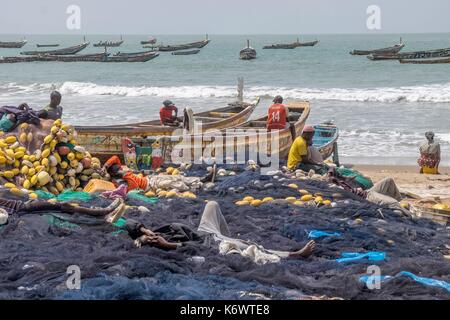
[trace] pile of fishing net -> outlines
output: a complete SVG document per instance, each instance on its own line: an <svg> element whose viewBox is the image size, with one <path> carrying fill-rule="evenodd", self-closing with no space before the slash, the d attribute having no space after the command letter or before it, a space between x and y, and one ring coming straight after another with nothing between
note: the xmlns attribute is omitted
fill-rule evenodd
<svg viewBox="0 0 450 320"><path fill-rule="evenodd" d="M39 196L33 191L40 190L57 195L66 189L81 191L91 178L101 178L99 173L100 165L99 159L93 157L82 147L78 145L76 132L73 127L65 124L60 120L41 120L40 126L24 123L17 127L14 132L7 133L0 136L0 174L2 184L14 194L28 196L33 200Z"/></svg>
<svg viewBox="0 0 450 320"><path fill-rule="evenodd" d="M127 200L129 207L123 218L138 220L152 230L171 223L181 223L196 229L207 199L219 202L233 237L255 242L269 249L292 251L301 248L309 239L315 239L317 246L313 255L307 259L282 259L280 263L257 264L241 255L220 255L217 246L192 243L174 251L167 251L147 246L136 248L127 233L118 227L104 222L101 218L57 213L12 215L8 224L0 228L0 299L18 298L111 299L178 299L183 298L206 299L301 299L307 296L323 296L350 299L450 299L450 292L444 288L450 281L448 254L449 233L446 228L429 220L412 218L398 211L380 207L321 181L277 179L252 172L243 172L231 177L221 177L214 189L197 193L197 199L183 198L160 198L156 201L147 202L137 197ZM289 201L261 203L257 206L234 204L247 196L259 199L271 197L275 199L300 198L299 189L308 191L312 195L320 193L323 199L332 199L336 206L321 203L297 205ZM67 286L67 267L77 264L81 271L81 290L70 290ZM363 280L372 264L379 267L381 284L379 289L369 289ZM81 205L105 206L111 201L95 195L91 198L80 201ZM431 285L440 282L415 281L423 278L442 282L443 286ZM421 278L402 277L401 272L409 272ZM145 206L150 212L142 213L137 206ZM298 188L291 188L294 182ZM342 195L335 199L337 192Z"/></svg>

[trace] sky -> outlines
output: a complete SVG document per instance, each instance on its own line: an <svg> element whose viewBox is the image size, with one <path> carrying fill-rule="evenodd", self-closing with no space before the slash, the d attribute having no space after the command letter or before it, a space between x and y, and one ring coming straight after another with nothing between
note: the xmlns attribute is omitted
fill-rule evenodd
<svg viewBox="0 0 450 320"><path fill-rule="evenodd" d="M450 32L450 20L447 15L450 10L450 1L446 0L271 0L117 0L2 0L0 15L0 34L140 34L299 34L368 33L409 33ZM377 5L380 9L380 29L369 30L366 23L368 18L367 9L370 5ZM67 8L75 4L80 10L80 29L67 27ZM73 22L79 20L72 20L71 26L77 26Z"/></svg>

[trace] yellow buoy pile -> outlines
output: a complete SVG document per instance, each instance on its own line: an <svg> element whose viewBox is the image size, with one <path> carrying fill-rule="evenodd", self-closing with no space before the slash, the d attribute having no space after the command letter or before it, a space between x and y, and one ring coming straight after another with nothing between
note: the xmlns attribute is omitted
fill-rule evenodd
<svg viewBox="0 0 450 320"><path fill-rule="evenodd" d="M42 190L56 195L66 189L82 191L82 187L92 178L102 178L95 170L100 169L100 160L91 156L83 147L77 146L75 130L70 126L63 124L59 118L54 123L48 135L44 138L40 148L31 153L26 147L34 140L33 134L26 123L22 124L19 129L19 137L11 135L0 139L0 176L9 181L3 185L9 188L11 192L20 195L28 194L30 198L36 198L35 190ZM73 149L69 148L67 144L74 145Z"/></svg>
<svg viewBox="0 0 450 320"><path fill-rule="evenodd" d="M266 197L261 200L255 198L251 196L246 196L242 199L234 203L238 206L242 206L249 205L257 207L263 204L274 203L289 203L298 206L308 205L319 206L326 205L324 206L329 206L332 204L331 200L325 199L319 194L312 195L309 191L303 189L299 189L300 197L298 198L291 196L284 199L275 199L272 197ZM294 184L289 184L287 187L294 189L298 189L298 186Z"/></svg>
<svg viewBox="0 0 450 320"><path fill-rule="evenodd" d="M179 192L176 190L172 190L168 191L158 189L160 190L154 191L149 191L144 195L148 197L170 198L178 197L179 198L192 199L196 199L197 197L193 192L187 191L183 192Z"/></svg>

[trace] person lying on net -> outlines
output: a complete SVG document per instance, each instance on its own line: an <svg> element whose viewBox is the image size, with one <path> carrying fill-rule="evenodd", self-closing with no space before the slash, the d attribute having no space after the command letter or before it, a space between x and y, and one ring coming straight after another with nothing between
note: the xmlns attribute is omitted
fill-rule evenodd
<svg viewBox="0 0 450 320"><path fill-rule="evenodd" d="M88 207L79 206L79 204L67 202L49 202L45 200L38 200L40 199L26 201L14 200L0 198L0 213L3 213L4 215L27 214L43 212L59 212L71 214L78 213L98 217L104 217L107 222L112 223L116 222L123 214L125 210L125 204L122 199L116 199L108 206L104 208Z"/></svg>
<svg viewBox="0 0 450 320"><path fill-rule="evenodd" d="M127 185L127 192L137 189L148 191L152 189L176 189L179 191L186 191L201 188L203 182L212 181L215 177L215 165L214 170L204 177L187 177L180 175L173 176L165 175L158 175L144 176L136 174L129 170L126 170L122 165L118 156L113 156L107 160L102 169L107 172L111 177L113 179L118 181L123 180Z"/></svg>
<svg viewBox="0 0 450 320"><path fill-rule="evenodd" d="M244 256L251 258L257 263L278 262L283 258L306 258L310 256L315 249L315 241L309 241L302 249L295 251L279 251L266 249L258 244L248 241L232 238L226 221L217 202L213 201L209 201L206 205L197 230L193 230L188 226L182 224L174 223L157 229L153 231L145 227L143 224L131 219L127 219L126 223L122 228L127 231L130 237L135 240L135 245L138 247L145 245L153 246L165 250L173 250L186 245L190 242L200 243L206 245L219 242L219 249L222 254L238 253Z"/></svg>
<svg viewBox="0 0 450 320"><path fill-rule="evenodd" d="M368 201L381 206L386 206L392 209L400 210L409 215L411 215L409 211L400 206L400 202L403 197L394 180L390 177L382 179L373 185L370 189L364 190L357 183L354 178L341 176L333 167L330 167L327 175L330 182L337 185L350 192Z"/></svg>

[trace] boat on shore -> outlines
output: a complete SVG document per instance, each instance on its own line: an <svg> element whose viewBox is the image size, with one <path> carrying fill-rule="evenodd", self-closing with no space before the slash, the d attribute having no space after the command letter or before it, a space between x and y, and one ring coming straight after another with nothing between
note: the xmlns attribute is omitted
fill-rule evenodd
<svg viewBox="0 0 450 320"><path fill-rule="evenodd" d="M58 47L61 45L57 44L36 44L36 47L40 48L51 47Z"/></svg>
<svg viewBox="0 0 450 320"><path fill-rule="evenodd" d="M55 50L43 51L28 51L22 52L19 54L24 55L30 55L34 56L45 55L73 55L85 49L91 43L87 42L84 42L81 44L70 47Z"/></svg>
<svg viewBox="0 0 450 320"><path fill-rule="evenodd" d="M141 41L140 44L143 45L147 45L156 44L157 40L156 38L150 38L149 40Z"/></svg>
<svg viewBox="0 0 450 320"><path fill-rule="evenodd" d="M391 47L384 48L371 50L354 50L349 53L352 55L362 55L381 54L396 54L401 50L404 48L405 44L400 40L400 43L397 44Z"/></svg>
<svg viewBox="0 0 450 320"><path fill-rule="evenodd" d="M210 40L207 35L204 40L196 42L186 44L174 45L170 45L150 46L142 46L145 48L150 48L154 50L165 52L179 51L191 49L200 49L204 47L209 44L211 40Z"/></svg>
<svg viewBox="0 0 450 320"><path fill-rule="evenodd" d="M322 156L323 160L325 160L333 156L334 163L338 162L337 147L337 142L339 135L339 130L333 123L328 122L313 126L315 130L313 140L313 146L318 149Z"/></svg>
<svg viewBox="0 0 450 320"><path fill-rule="evenodd" d="M368 55L368 59L376 61L379 60L398 60L405 59L403 60L410 59L424 59L437 58L450 57L450 48L443 48L445 49L425 50L423 51L407 52L395 54L374 54Z"/></svg>
<svg viewBox="0 0 450 320"><path fill-rule="evenodd" d="M249 60L256 59L257 55L257 53L255 49L250 46L250 42L251 41L247 40L247 47L246 47L240 51L239 56L241 60Z"/></svg>
<svg viewBox="0 0 450 320"><path fill-rule="evenodd" d="M120 41L101 41L92 45L95 47L120 47L123 43L124 41L121 35Z"/></svg>
<svg viewBox="0 0 450 320"><path fill-rule="evenodd" d="M122 154L122 139L126 138L133 139L143 139L165 137L170 140L172 135L178 130L182 132L184 128L180 127L162 126L159 120L153 120L137 123L119 125L99 126L76 126L75 128L78 134L78 142L83 146L94 156L98 157L103 161L114 155L118 155ZM192 119L193 123L201 121L201 132L216 130L237 126L247 121L257 106L259 100L255 103L250 103L240 102L232 103L227 106L199 113L193 115ZM184 117L180 117L184 125L190 120L184 122Z"/></svg>
<svg viewBox="0 0 450 320"><path fill-rule="evenodd" d="M445 58L441 59L422 59L418 60L406 59L400 59L399 62L403 64L445 64L450 63L450 58Z"/></svg>
<svg viewBox="0 0 450 320"><path fill-rule="evenodd" d="M24 39L24 40L16 42L1 42L0 40L0 48L22 48L27 42L28 41Z"/></svg>
<svg viewBox="0 0 450 320"><path fill-rule="evenodd" d="M252 160L262 165L267 165L268 156L276 161L277 157L280 160L286 159L293 141L300 135L302 131L310 112L310 106L309 102L295 102L287 105L290 116L290 127L285 129L270 131L266 130L267 115L222 130L195 135L185 135L168 139L165 137L160 138L160 142L164 147L163 157L165 163L170 163L170 160L173 155L180 158L185 163L198 163L209 158L214 157L218 162L237 161L245 161Z"/></svg>
<svg viewBox="0 0 450 320"><path fill-rule="evenodd" d="M200 51L200 49L194 49L196 50L182 51L177 51L170 53L173 55L194 55L199 53Z"/></svg>

